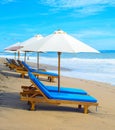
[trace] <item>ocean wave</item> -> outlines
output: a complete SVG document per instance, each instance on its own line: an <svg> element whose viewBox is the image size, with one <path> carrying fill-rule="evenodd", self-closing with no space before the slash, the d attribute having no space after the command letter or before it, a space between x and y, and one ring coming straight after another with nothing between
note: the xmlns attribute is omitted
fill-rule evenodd
<svg viewBox="0 0 115 130"><path fill-rule="evenodd" d="M113 54L110 56L111 58L107 58L106 56L103 58L94 58L97 56L95 56L91 58L90 57L85 58L73 57L69 58L65 57L61 57L61 67L67 68L69 70L65 71L61 71L61 74L65 76L71 77L80 78L91 80L93 80L115 84L115 58L113 58L112 59ZM46 64L53 65L57 67L58 65L58 57L56 56L50 57L46 56L40 56L39 59L40 64ZM37 56L35 55L27 55L27 61L37 63ZM14 58L14 57L13 53L12 55L1 55L1 57ZM22 54L20 57L21 60L24 60L24 56ZM72 71L67 71L70 70Z"/></svg>

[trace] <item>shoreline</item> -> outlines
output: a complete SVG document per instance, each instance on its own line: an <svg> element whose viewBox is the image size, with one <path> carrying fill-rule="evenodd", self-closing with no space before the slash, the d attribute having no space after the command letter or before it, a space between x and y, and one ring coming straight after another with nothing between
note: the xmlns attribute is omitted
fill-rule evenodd
<svg viewBox="0 0 115 130"><path fill-rule="evenodd" d="M114 130L115 126L114 119L115 121L115 110L114 112L115 104L114 105L115 97L115 87L109 84L100 82L81 79L62 76L61 77L61 86L80 88L86 90L90 95L95 97L98 100L99 104L98 110L96 113L96 108L92 106L90 107L89 108L89 114L84 114L76 109L76 106L72 105L68 105L66 106L62 104L62 105L57 106L46 104L42 104L36 105L36 111L28 111L28 106L26 102L20 101L20 97L19 93L21 92L21 86L24 85L30 85L30 81L29 81L28 77L24 78L20 78L19 74L9 69L3 64L4 60L3 58L0 58L0 123L1 121L0 129L7 130L7 129L11 130L15 130L15 129L19 130L26 129L30 130L32 129L39 130L37 129L46 130L64 130L62 129L71 130L87 130L85 129L92 130ZM47 80L43 79L44 80L40 80L46 85L57 85L57 79L52 83L48 82Z"/></svg>

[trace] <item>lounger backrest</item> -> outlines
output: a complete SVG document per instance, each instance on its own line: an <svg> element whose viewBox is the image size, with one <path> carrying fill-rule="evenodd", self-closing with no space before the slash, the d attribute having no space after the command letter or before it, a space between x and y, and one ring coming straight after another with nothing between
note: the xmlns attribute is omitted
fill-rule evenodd
<svg viewBox="0 0 115 130"><path fill-rule="evenodd" d="M31 72L32 72L32 70L30 66L23 61L22 62L22 63L27 70Z"/></svg>
<svg viewBox="0 0 115 130"><path fill-rule="evenodd" d="M56 76L57 78L58 74L52 72L44 71L38 71L39 74L44 74L52 76Z"/></svg>
<svg viewBox="0 0 115 130"><path fill-rule="evenodd" d="M11 59L6 58L6 59L8 62L8 63L12 64Z"/></svg>
<svg viewBox="0 0 115 130"><path fill-rule="evenodd" d="M34 70L35 74L36 73L47 75L54 76L58 76L58 74L50 72L44 71ZM23 61L22 62L22 63L27 70L31 72L33 72L33 69L27 64Z"/></svg>
<svg viewBox="0 0 115 130"><path fill-rule="evenodd" d="M22 63L22 61L18 60L17 59L17 64L18 62L19 66L23 68L24 67Z"/></svg>
<svg viewBox="0 0 115 130"><path fill-rule="evenodd" d="M40 79L38 79L30 72L28 72L28 73L30 80L32 80L38 88L38 90L39 88L46 97L51 99L52 97L50 93L39 80Z"/></svg>
<svg viewBox="0 0 115 130"><path fill-rule="evenodd" d="M19 67L18 63L15 61L17 60L11 59L12 63L17 66Z"/></svg>

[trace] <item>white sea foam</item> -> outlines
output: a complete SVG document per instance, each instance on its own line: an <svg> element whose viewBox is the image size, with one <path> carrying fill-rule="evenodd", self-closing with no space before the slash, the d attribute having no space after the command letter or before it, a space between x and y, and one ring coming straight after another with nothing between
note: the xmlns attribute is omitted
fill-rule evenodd
<svg viewBox="0 0 115 130"><path fill-rule="evenodd" d="M115 59L88 59L72 58L61 58L61 67L64 67L70 69L71 71L66 70L68 71L63 70L61 71L61 75L64 76L80 78L85 79L98 81L103 82L105 82L115 85ZM57 58L50 58L44 57L40 57L40 63L48 64L56 66L58 65L58 61ZM31 61L36 62L35 60L35 56L34 58L30 58Z"/></svg>

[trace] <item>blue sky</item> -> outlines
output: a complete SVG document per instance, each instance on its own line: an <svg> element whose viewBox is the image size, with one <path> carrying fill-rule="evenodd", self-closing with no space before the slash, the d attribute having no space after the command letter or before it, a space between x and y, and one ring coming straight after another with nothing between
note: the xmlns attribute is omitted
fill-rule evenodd
<svg viewBox="0 0 115 130"><path fill-rule="evenodd" d="M61 29L78 39L99 50L103 50L105 49L112 50L110 49L115 50L115 0L0 0L0 51L4 50L4 48L8 46L17 42L22 42L27 39L36 35L37 34L41 34L44 36L46 36L50 34L59 29Z"/></svg>

